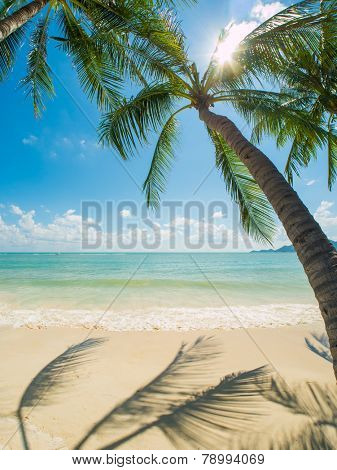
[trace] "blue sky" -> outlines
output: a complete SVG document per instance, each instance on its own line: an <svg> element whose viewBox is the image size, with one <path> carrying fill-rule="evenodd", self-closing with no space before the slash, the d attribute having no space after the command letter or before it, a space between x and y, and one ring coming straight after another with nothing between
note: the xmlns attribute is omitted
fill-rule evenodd
<svg viewBox="0 0 337 470"><path fill-rule="evenodd" d="M154 142L148 147L139 151L139 156L125 163L120 161L113 151L101 148L97 145L96 128L99 116L94 105L90 104L80 89L69 60L52 45L49 49L49 62L53 67L56 97L47 103L47 108L41 119L36 120L33 115L31 103L17 83L25 75L25 64L26 46L22 48L18 62L12 74L0 87L2 110L1 117L2 142L0 182L0 251L77 250L81 218L81 201L88 200L100 201L103 205L107 201L134 201L139 205L145 201L140 189L149 165ZM208 203L214 200L230 203L220 176L214 168L214 155L206 133L195 112L191 110L182 115L180 144L177 151L177 160L169 179L168 189L162 200L188 201L197 200ZM201 68L206 65L219 31L231 21L246 28L259 23L265 16L290 3L255 0L211 0L200 0L196 7L179 12L188 41L190 55ZM317 162L312 164L295 183L295 187L304 201L322 224L330 237L337 239L337 223L336 188L330 193L327 188L326 179L327 170L326 156L323 152ZM276 150L272 140L266 140L261 147L282 170L288 149ZM230 115L247 136L250 132L245 122L230 110L220 106L215 110ZM232 217L213 219L215 227L220 226L232 231ZM161 217L156 219L156 224L165 231L171 222L169 215L164 211ZM281 229L275 246L287 241ZM123 219L130 219L131 214L126 210ZM134 224L139 218L139 208L133 219ZM198 214L191 214L189 219L198 220ZM240 241L239 249L248 249ZM182 230L188 225L185 220ZM184 214L176 213L181 218ZM226 249L234 249L229 245Z"/></svg>

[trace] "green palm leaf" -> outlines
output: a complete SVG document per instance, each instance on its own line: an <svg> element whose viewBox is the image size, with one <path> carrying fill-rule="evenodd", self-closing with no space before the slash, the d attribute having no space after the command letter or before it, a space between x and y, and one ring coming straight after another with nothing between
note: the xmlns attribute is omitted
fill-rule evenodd
<svg viewBox="0 0 337 470"><path fill-rule="evenodd" d="M158 0L153 3L156 3L159 7L162 6L169 8L175 8L179 6L181 5L179 4L186 5L191 5L197 3L197 0Z"/></svg>
<svg viewBox="0 0 337 470"><path fill-rule="evenodd" d="M105 109L116 104L118 99L122 81L119 72L114 68L108 55L102 49L98 43L91 38L89 31L82 26L69 8L64 8L58 12L59 23L65 38L61 43L62 48L71 56L81 85L84 91L88 96L90 100L96 99L98 107Z"/></svg>
<svg viewBox="0 0 337 470"><path fill-rule="evenodd" d="M336 180L337 176L337 135L336 128L333 127L333 117L329 119L328 128L328 186L331 191L333 185Z"/></svg>
<svg viewBox="0 0 337 470"><path fill-rule="evenodd" d="M23 42L25 34L25 28L24 26L18 29L4 40L0 42L0 82L4 79L11 70L14 64L17 50ZM19 2L16 0L3 0L0 9L0 19L5 18L10 13L13 6L19 7L21 2Z"/></svg>
<svg viewBox="0 0 337 470"><path fill-rule="evenodd" d="M218 133L209 130L209 134L215 147L216 159L217 166L221 172L228 191L232 198L239 206L241 216L241 220L243 227L248 234L259 241L266 241L270 244L276 229L273 214L273 210L265 196L243 163L239 160L237 156Z"/></svg>
<svg viewBox="0 0 337 470"><path fill-rule="evenodd" d="M226 93L220 93L218 100L223 101L230 101L234 107L253 127L251 141L259 143L264 135L275 135L278 147L283 146L288 142L292 142L285 169L289 183L293 184L293 174L300 175L300 169L307 166L311 160L316 158L318 149L322 149L328 144L329 138L320 107L319 103L312 101L310 96L303 96L290 89L283 90L279 93L260 90L239 89ZM330 161L331 176L336 165L332 151L332 157ZM330 135L333 150L336 144L336 140L333 130Z"/></svg>
<svg viewBox="0 0 337 470"><path fill-rule="evenodd" d="M310 50L310 54L319 53L321 45L322 24L337 22L337 0L305 0L289 7L274 16L258 27L241 42L236 55L236 59L244 64L247 71L252 73L261 72L276 74L284 67L286 59L295 55L297 51L305 49Z"/></svg>
<svg viewBox="0 0 337 470"><path fill-rule="evenodd" d="M145 38L118 35L110 31L106 33L100 30L96 30L92 36L93 40L98 42L109 56L112 62L120 72L121 76L125 76L125 80L131 80L143 86L148 85L147 81L165 81L169 80L172 82L181 80L178 76L179 69L176 65L176 61Z"/></svg>
<svg viewBox="0 0 337 470"><path fill-rule="evenodd" d="M175 116L176 113L170 117L164 126L162 130L156 145L149 172L143 186L143 190L145 191L147 204L149 207L158 208L160 201L160 194L165 191L167 175L171 168L174 157L174 148L177 142L178 136L178 122Z"/></svg>
<svg viewBox="0 0 337 470"><path fill-rule="evenodd" d="M137 143L146 143L149 131L157 131L159 127L163 125L168 114L172 112L174 101L171 93L172 89L170 83L154 83L145 87L134 97L120 102L119 106L107 113L103 116L99 128L99 135L101 143L110 145L115 148L123 159L127 159L131 155L133 155L137 147Z"/></svg>
<svg viewBox="0 0 337 470"><path fill-rule="evenodd" d="M24 39L25 35L25 28L21 27L9 36L4 40L0 42L0 81L2 81L12 69L15 61L17 51Z"/></svg>
<svg viewBox="0 0 337 470"><path fill-rule="evenodd" d="M170 11L164 12L160 1L155 3L154 7L149 6L149 3L143 0L127 0L113 4L111 3L107 4L99 0L85 0L89 7L86 13L92 24L96 26L102 32L108 32L112 29L121 33L130 33L136 37L140 37L148 41L157 48L164 52L179 63L182 64L186 61L186 54L184 48L184 37L174 14Z"/></svg>
<svg viewBox="0 0 337 470"><path fill-rule="evenodd" d="M317 158L317 152L318 148L322 148L323 144L322 140L318 141L311 136L307 136L300 132L298 132L295 137L290 150L285 168L285 173L290 184L293 184L293 175L296 174L299 178L300 174L300 168L307 167L309 164L310 160Z"/></svg>
<svg viewBox="0 0 337 470"><path fill-rule="evenodd" d="M28 74L22 79L21 84L25 89L27 94L31 95L34 109L35 116L39 117L45 108L44 101L45 96L51 97L55 94L51 76L51 70L47 63L47 44L49 19L50 9L46 16L39 21L31 37L31 49L28 58Z"/></svg>

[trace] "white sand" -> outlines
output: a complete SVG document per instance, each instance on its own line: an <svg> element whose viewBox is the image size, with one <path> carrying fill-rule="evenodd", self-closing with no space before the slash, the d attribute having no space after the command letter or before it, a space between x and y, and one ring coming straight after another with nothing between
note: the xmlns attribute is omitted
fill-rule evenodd
<svg viewBox="0 0 337 470"><path fill-rule="evenodd" d="M116 332L78 328L50 328L46 329L0 328L0 354L2 359L0 367L0 446L9 449L21 449L22 444L14 411L25 388L35 374L49 362L72 344L83 341L87 336L108 338L104 344L91 352L92 361L80 367L65 389L49 404L26 409L26 426L31 447L35 449L50 449L71 448L87 430L115 405L129 396L163 370L172 359L183 341L191 341L201 335L214 335L222 353L212 366L208 366L208 385L216 384L219 378L231 372L251 369L267 364L289 383L307 380L335 384L331 365L307 349L304 339L313 331L323 332L322 324L269 328L178 332L168 331ZM171 443L160 430L153 428L130 441L123 448L140 449L173 449ZM114 439L113 435L97 435L87 442L87 448L99 448ZM274 421L269 417L269 425Z"/></svg>

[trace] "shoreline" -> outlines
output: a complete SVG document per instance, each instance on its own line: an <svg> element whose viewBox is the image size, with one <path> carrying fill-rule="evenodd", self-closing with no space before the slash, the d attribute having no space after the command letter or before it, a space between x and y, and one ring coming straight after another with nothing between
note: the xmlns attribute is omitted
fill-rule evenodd
<svg viewBox="0 0 337 470"><path fill-rule="evenodd" d="M26 327L32 329L41 329L53 327L66 328L74 328L99 329L105 331L176 331L217 330L228 330L244 328L276 328L286 326L292 326L309 325L321 321L321 315L318 306L313 304L284 304L236 305L224 305L220 307L177 307L173 308L161 307L154 309L139 308L133 309L123 309L112 306L109 310L70 309L50 308L28 309L10 309L0 305L0 327Z"/></svg>
<svg viewBox="0 0 337 470"><path fill-rule="evenodd" d="M221 377L234 372L253 369L267 364L274 373L278 373L289 383L312 381L322 384L335 384L331 365L313 353L306 347L305 340L312 332L323 333L323 323L319 322L312 325L224 330L172 331L142 331L116 332L78 328L51 327L44 329L14 328L0 327L0 353L5 360L0 364L0 373L4 380L0 387L2 406L0 420L0 446L4 446L17 427L16 419L12 413L27 385L41 368L71 345L82 341L88 337L97 338L104 337L106 341L90 353L90 361L84 363L69 378L69 384L49 403L27 411L25 420L32 449L71 448L86 431L115 405L133 394L165 369L177 352L183 342L191 343L200 336L212 336L220 356L206 368L207 374L206 386L216 385ZM148 431L120 448L138 449L172 449L172 445L159 429ZM92 437L87 444L87 449L96 449L106 444L110 433ZM22 449L20 437L17 432L5 448ZM272 425L272 419L266 428Z"/></svg>

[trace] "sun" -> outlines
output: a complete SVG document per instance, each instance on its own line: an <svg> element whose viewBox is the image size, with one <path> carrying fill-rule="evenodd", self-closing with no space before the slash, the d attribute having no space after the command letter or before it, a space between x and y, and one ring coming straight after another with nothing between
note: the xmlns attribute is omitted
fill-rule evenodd
<svg viewBox="0 0 337 470"><path fill-rule="evenodd" d="M217 48L214 54L214 57L217 62L221 65L231 61L233 57L233 53L234 53L239 43L234 43L233 41L229 41L227 37L226 40L220 43Z"/></svg>
<svg viewBox="0 0 337 470"><path fill-rule="evenodd" d="M224 39L219 43L215 52L214 55L215 60L221 65L232 61L233 55L238 47L240 43L245 37L249 33L256 27L257 23L253 21L245 22L238 23L232 22L226 27Z"/></svg>

